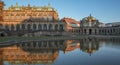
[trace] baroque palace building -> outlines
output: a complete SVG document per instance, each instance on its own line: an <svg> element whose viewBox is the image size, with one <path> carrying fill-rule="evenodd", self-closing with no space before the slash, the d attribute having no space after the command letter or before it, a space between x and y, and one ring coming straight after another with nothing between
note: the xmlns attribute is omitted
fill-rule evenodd
<svg viewBox="0 0 120 65"><path fill-rule="evenodd" d="M73 28L69 29L69 32L74 33L76 35L115 35L120 36L120 26L117 21L117 25L113 24L115 25L111 24L108 25L107 23L107 25L101 22L97 19L95 18L90 14L88 17L84 17L81 21L80 19L80 27L79 28L77 27L78 28Z"/></svg>
<svg viewBox="0 0 120 65"><path fill-rule="evenodd" d="M54 33L52 32L57 32L52 35L56 35L54 34L58 35L63 34L60 32L64 31L65 27L64 29L65 25L64 27L64 22L60 22L59 17L58 19L58 14L56 10L50 6L50 4L47 5L49 6L42 6L44 7L36 6L30 6L30 4L27 5L29 6L23 6L25 5L19 6L17 2L15 6L13 5L12 5L8 8L4 9L4 4L5 6L4 2L0 1L0 15L1 13L0 20L0 27L4 29L8 32L9 32L9 35L14 35L12 34L21 35L27 33L29 33L36 32L36 34L40 34L43 35L41 34L48 35ZM38 30L40 32L37 32ZM10 33L11 32L13 33Z"/></svg>
<svg viewBox="0 0 120 65"><path fill-rule="evenodd" d="M59 19L57 11L49 4L46 6L31 6L29 3L28 6L23 6L25 5L19 6L17 2L16 5L11 5L10 7L6 8L4 8L5 5L3 1L0 0L0 36L10 36L14 35L21 36L33 36L50 35L65 35L69 36L74 35L120 35L120 25L118 24L116 25L115 23L114 25L110 24L106 24L106 25L98 20L99 19L94 18L91 14L87 17L86 17L79 21L76 21L75 19L64 17L63 19Z"/></svg>

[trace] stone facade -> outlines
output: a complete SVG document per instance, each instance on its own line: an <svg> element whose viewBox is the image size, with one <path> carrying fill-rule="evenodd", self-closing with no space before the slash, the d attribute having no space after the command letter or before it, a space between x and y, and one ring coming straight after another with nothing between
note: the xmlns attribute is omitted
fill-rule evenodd
<svg viewBox="0 0 120 65"><path fill-rule="evenodd" d="M11 5L9 8L5 9L4 8L4 2L1 1L0 4L0 14L2 14L0 21L0 29L5 29L5 32L9 32L8 35L22 35L27 33L31 33L30 34L34 32L36 32L33 34L38 35L62 35L62 33L65 29L65 26L63 22L59 22L61 21L58 19L58 14L56 10L50 6L50 4L47 5L49 6L42 6L44 7L38 6L30 6L28 3L28 6L19 6L17 2L15 6Z"/></svg>
<svg viewBox="0 0 120 65"><path fill-rule="evenodd" d="M69 32L73 33L73 35L115 35L120 36L120 25L114 26L116 25L112 26L104 26L106 25L100 22L99 21L99 20L90 15L90 16L83 18L80 22L80 27L78 28L74 28L76 27L69 29Z"/></svg>
<svg viewBox="0 0 120 65"><path fill-rule="evenodd" d="M105 24L101 23L98 19L94 18L91 14L87 17L84 18L80 21L76 21L75 19L69 18L64 18L60 20L59 19L57 11L52 7L51 7L49 3L47 6L39 7L41 6L30 6L28 3L28 6L19 6L17 2L15 6L11 5L9 8L5 9L4 8L4 2L0 1L0 32L0 36L4 36L5 35L9 36L14 35L23 35L27 36L30 35L34 36L34 35L38 36L45 35L76 35L120 35L120 25L117 24L117 26L105 26Z"/></svg>
<svg viewBox="0 0 120 65"><path fill-rule="evenodd" d="M0 22L0 23L4 25L15 24L19 24L25 19L27 19L31 17L36 18L40 18L44 20L49 20L53 21L58 20L58 14L56 10L50 6L50 4L47 5L49 6L42 6L44 7L38 6L30 6L28 3L28 6L19 6L17 2L15 6L11 5L11 7L4 9L3 9L1 13L4 14L2 16L4 21L2 22ZM2 5L1 7L3 7Z"/></svg>
<svg viewBox="0 0 120 65"><path fill-rule="evenodd" d="M65 18L61 19L61 22L64 22L66 27L65 28L66 30L65 31L69 37L69 35L75 35L80 33L77 33L79 31L76 31L80 29L80 22L75 20L75 19L64 17ZM76 33L74 33L75 31Z"/></svg>

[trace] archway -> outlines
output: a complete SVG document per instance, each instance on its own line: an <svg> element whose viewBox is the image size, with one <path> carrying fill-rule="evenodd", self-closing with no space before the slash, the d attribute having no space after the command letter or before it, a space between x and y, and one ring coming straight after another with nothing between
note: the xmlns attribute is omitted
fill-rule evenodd
<svg viewBox="0 0 120 65"><path fill-rule="evenodd" d="M93 34L92 33L92 29L89 29L89 35Z"/></svg>
<svg viewBox="0 0 120 65"><path fill-rule="evenodd" d="M40 23L38 26L38 30L41 31L42 29L42 25Z"/></svg>
<svg viewBox="0 0 120 65"><path fill-rule="evenodd" d="M0 37L4 37L6 35L4 33L0 33Z"/></svg>
<svg viewBox="0 0 120 65"><path fill-rule="evenodd" d="M33 24L33 31L35 31L37 27L36 24Z"/></svg>
<svg viewBox="0 0 120 65"><path fill-rule="evenodd" d="M95 28L94 32L96 32L94 34L96 35L97 34L97 30Z"/></svg>
<svg viewBox="0 0 120 65"><path fill-rule="evenodd" d="M14 31L14 27L15 28L13 24L11 24L11 31Z"/></svg>
<svg viewBox="0 0 120 65"><path fill-rule="evenodd" d="M25 30L25 24L22 24L21 28L23 29L21 30Z"/></svg>
<svg viewBox="0 0 120 65"><path fill-rule="evenodd" d="M31 25L29 23L27 26L27 30L30 31L31 29Z"/></svg>
<svg viewBox="0 0 120 65"><path fill-rule="evenodd" d="M84 29L84 34L86 34L86 29Z"/></svg>
<svg viewBox="0 0 120 65"><path fill-rule="evenodd" d="M20 31L20 24L17 24L16 27L16 31Z"/></svg>
<svg viewBox="0 0 120 65"><path fill-rule="evenodd" d="M52 24L49 24L49 31L53 30L52 29Z"/></svg>
<svg viewBox="0 0 120 65"><path fill-rule="evenodd" d="M3 27L2 23L1 25L0 23L0 29L4 28Z"/></svg>
<svg viewBox="0 0 120 65"><path fill-rule="evenodd" d="M5 30L9 31L7 30L9 30L9 26L7 25L5 25Z"/></svg>
<svg viewBox="0 0 120 65"><path fill-rule="evenodd" d="M55 31L58 31L58 25L56 23L55 27Z"/></svg>
<svg viewBox="0 0 120 65"><path fill-rule="evenodd" d="M47 29L47 24L44 24L43 29L44 30L46 31Z"/></svg>
<svg viewBox="0 0 120 65"><path fill-rule="evenodd" d="M60 31L64 31L63 26L64 25L60 25L60 29L59 27Z"/></svg>

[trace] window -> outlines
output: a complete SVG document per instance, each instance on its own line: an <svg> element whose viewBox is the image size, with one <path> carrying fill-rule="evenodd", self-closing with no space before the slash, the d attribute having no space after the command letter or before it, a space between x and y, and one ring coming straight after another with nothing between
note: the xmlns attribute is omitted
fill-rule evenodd
<svg viewBox="0 0 120 65"><path fill-rule="evenodd" d="M40 23L38 26L38 30L41 31L42 29L42 27Z"/></svg>
<svg viewBox="0 0 120 65"><path fill-rule="evenodd" d="M52 18L54 17L50 16L48 17L49 21L52 21L54 19Z"/></svg>
<svg viewBox="0 0 120 65"><path fill-rule="evenodd" d="M15 28L13 24L11 24L11 31L14 31L14 27Z"/></svg>
<svg viewBox="0 0 120 65"><path fill-rule="evenodd" d="M1 25L0 23L0 29L4 28L3 27L2 23Z"/></svg>
<svg viewBox="0 0 120 65"><path fill-rule="evenodd" d="M25 14L22 14L22 16L25 16Z"/></svg>
<svg viewBox="0 0 120 65"><path fill-rule="evenodd" d="M33 31L37 30L36 29L36 24L33 24Z"/></svg>
<svg viewBox="0 0 120 65"><path fill-rule="evenodd" d="M52 24L49 24L49 29L51 32L52 28Z"/></svg>
<svg viewBox="0 0 120 65"><path fill-rule="evenodd" d="M43 30L47 30L47 24L44 24L43 29Z"/></svg>
<svg viewBox="0 0 120 65"><path fill-rule="evenodd" d="M20 24L17 24L16 27L16 31L20 31Z"/></svg>
<svg viewBox="0 0 120 65"><path fill-rule="evenodd" d="M58 29L58 25L56 23L55 28L56 32Z"/></svg>
<svg viewBox="0 0 120 65"><path fill-rule="evenodd" d="M36 14L33 14L33 16L36 16Z"/></svg>
<svg viewBox="0 0 120 65"><path fill-rule="evenodd" d="M16 14L16 16L21 16L18 14Z"/></svg>
<svg viewBox="0 0 120 65"><path fill-rule="evenodd" d="M31 16L31 14L27 14L27 16Z"/></svg>
<svg viewBox="0 0 120 65"><path fill-rule="evenodd" d="M5 29L8 30L9 30L9 26L7 25L5 25Z"/></svg>
<svg viewBox="0 0 120 65"><path fill-rule="evenodd" d="M11 14L11 16L14 16L14 14Z"/></svg>
<svg viewBox="0 0 120 65"><path fill-rule="evenodd" d="M32 30L31 29L31 25L29 23L27 26L28 31Z"/></svg>
<svg viewBox="0 0 120 65"><path fill-rule="evenodd" d="M38 16L42 16L42 14L38 14Z"/></svg>
<svg viewBox="0 0 120 65"><path fill-rule="evenodd" d="M64 25L60 25L60 31L64 31L63 26Z"/></svg>
<svg viewBox="0 0 120 65"><path fill-rule="evenodd" d="M25 24L22 24L22 30L25 30Z"/></svg>
<svg viewBox="0 0 120 65"><path fill-rule="evenodd" d="M47 17L44 17L44 20L47 21Z"/></svg>
<svg viewBox="0 0 120 65"><path fill-rule="evenodd" d="M6 16L9 16L7 13Z"/></svg>

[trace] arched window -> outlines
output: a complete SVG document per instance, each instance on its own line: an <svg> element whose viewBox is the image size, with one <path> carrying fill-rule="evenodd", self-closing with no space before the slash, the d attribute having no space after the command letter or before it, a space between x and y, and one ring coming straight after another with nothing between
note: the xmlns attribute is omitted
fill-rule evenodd
<svg viewBox="0 0 120 65"><path fill-rule="evenodd" d="M44 24L43 29L43 30L47 30L47 24Z"/></svg>
<svg viewBox="0 0 120 65"><path fill-rule="evenodd" d="M80 34L80 29L79 32Z"/></svg>
<svg viewBox="0 0 120 65"><path fill-rule="evenodd" d="M20 31L20 24L17 24L16 27L16 31Z"/></svg>
<svg viewBox="0 0 120 65"><path fill-rule="evenodd" d="M0 29L4 28L3 27L2 23L1 25L0 23Z"/></svg>
<svg viewBox="0 0 120 65"><path fill-rule="evenodd" d="M7 25L5 25L5 30L9 30L9 26Z"/></svg>
<svg viewBox="0 0 120 65"><path fill-rule="evenodd" d="M27 30L30 31L31 29L31 25L29 23L27 26Z"/></svg>
<svg viewBox="0 0 120 65"><path fill-rule="evenodd" d="M51 32L52 28L52 24L49 24L49 29Z"/></svg>
<svg viewBox="0 0 120 65"><path fill-rule="evenodd" d="M42 25L40 23L38 26L38 30L41 31L42 29Z"/></svg>
<svg viewBox="0 0 120 65"><path fill-rule="evenodd" d="M44 16L44 20L47 21L47 16Z"/></svg>
<svg viewBox="0 0 120 65"><path fill-rule="evenodd" d="M33 31L35 31L37 27L36 28L36 24L33 24Z"/></svg>
<svg viewBox="0 0 120 65"><path fill-rule="evenodd" d="M22 24L22 28L21 26L22 30L25 30L25 24Z"/></svg>
<svg viewBox="0 0 120 65"><path fill-rule="evenodd" d="M0 37L4 37L6 35L4 33L0 33Z"/></svg>
<svg viewBox="0 0 120 65"><path fill-rule="evenodd" d="M99 34L101 34L101 29L99 29Z"/></svg>
<svg viewBox="0 0 120 65"><path fill-rule="evenodd" d="M48 18L49 21L52 21L53 19L52 15L51 17L50 15Z"/></svg>
<svg viewBox="0 0 120 65"><path fill-rule="evenodd" d="M97 29L94 30L95 34L97 34Z"/></svg>
<svg viewBox="0 0 120 65"><path fill-rule="evenodd" d="M58 31L58 24L56 24L55 27L55 31Z"/></svg>
<svg viewBox="0 0 120 65"><path fill-rule="evenodd" d="M11 31L14 31L15 28L13 24L11 24Z"/></svg>
<svg viewBox="0 0 120 65"><path fill-rule="evenodd" d="M120 27L119 29L119 36L120 34Z"/></svg>
<svg viewBox="0 0 120 65"><path fill-rule="evenodd" d="M84 33L86 34L86 29L84 29Z"/></svg>
<svg viewBox="0 0 120 65"><path fill-rule="evenodd" d="M89 35L93 34L92 33L92 29L89 29Z"/></svg>
<svg viewBox="0 0 120 65"><path fill-rule="evenodd" d="M63 26L64 25L60 25L60 26L59 30L62 31L64 31Z"/></svg>

